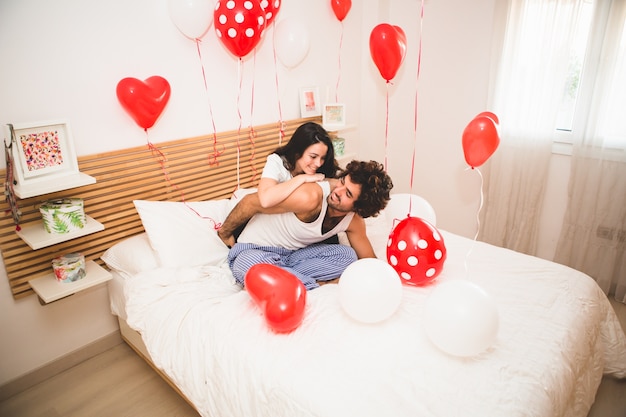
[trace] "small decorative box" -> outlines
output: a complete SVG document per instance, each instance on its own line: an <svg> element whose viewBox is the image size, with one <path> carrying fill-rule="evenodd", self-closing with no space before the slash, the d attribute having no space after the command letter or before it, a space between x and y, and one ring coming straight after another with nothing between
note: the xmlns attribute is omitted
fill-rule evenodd
<svg viewBox="0 0 626 417"><path fill-rule="evenodd" d="M42 215L44 228L48 233L55 234L64 234L81 229L85 226L86 220L84 209L84 204L82 199L74 198L67 198L65 199L60 199L47 201L42 204L39 209Z"/></svg>
<svg viewBox="0 0 626 417"><path fill-rule="evenodd" d="M332 143L334 151L335 157L339 158L344 156L345 146L345 139L340 137L337 137L332 139Z"/></svg>
<svg viewBox="0 0 626 417"><path fill-rule="evenodd" d="M85 277L86 273L85 266L85 257L79 253L71 253L53 259L52 262L54 273L58 281L64 283L74 282Z"/></svg>

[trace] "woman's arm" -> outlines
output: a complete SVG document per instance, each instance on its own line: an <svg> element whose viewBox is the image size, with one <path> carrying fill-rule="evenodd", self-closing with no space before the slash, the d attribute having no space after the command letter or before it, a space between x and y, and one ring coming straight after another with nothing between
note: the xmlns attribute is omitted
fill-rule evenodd
<svg viewBox="0 0 626 417"><path fill-rule="evenodd" d="M282 202L290 195L301 185L308 182L315 182L324 180L324 174L300 174L287 181L280 183L274 179L269 177L263 178L259 181L258 189L259 201L263 208L267 208L272 207Z"/></svg>

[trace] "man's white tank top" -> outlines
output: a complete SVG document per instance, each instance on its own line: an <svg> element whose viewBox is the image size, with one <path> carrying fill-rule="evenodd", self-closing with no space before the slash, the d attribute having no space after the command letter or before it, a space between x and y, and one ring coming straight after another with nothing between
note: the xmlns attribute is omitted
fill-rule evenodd
<svg viewBox="0 0 626 417"><path fill-rule="evenodd" d="M307 223L300 221L293 212L278 214L257 214L250 220L237 240L240 243L251 243L263 246L280 247L291 250L296 250L321 241L347 229L354 215L354 211L349 213L332 229L326 233L322 234L322 226L328 206L327 198L330 193L330 184L325 181L316 183L323 189L322 207L319 215L313 222Z"/></svg>

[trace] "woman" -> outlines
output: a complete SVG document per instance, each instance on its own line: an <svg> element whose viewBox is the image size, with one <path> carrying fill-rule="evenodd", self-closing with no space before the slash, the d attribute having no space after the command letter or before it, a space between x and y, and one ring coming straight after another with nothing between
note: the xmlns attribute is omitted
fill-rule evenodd
<svg viewBox="0 0 626 417"><path fill-rule="evenodd" d="M335 160L332 142L326 130L318 124L313 122L308 122L298 127L287 144L277 149L268 156L258 187L259 201L263 208L272 207L281 202L303 183L320 181L326 178L335 178L338 166Z"/></svg>

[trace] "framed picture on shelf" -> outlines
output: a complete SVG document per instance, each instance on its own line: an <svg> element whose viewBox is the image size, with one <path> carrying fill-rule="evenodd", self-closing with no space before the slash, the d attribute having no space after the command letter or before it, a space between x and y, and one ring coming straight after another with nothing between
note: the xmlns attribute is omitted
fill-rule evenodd
<svg viewBox="0 0 626 417"><path fill-rule="evenodd" d="M7 137L11 138L11 150L14 166L14 175L18 184L43 180L52 180L57 177L79 173L77 160L69 124L65 120L48 122L13 124L6 125Z"/></svg>
<svg viewBox="0 0 626 417"><path fill-rule="evenodd" d="M319 92L319 87L304 87L300 89L300 99L301 117L311 117L318 116L322 114L321 104Z"/></svg>
<svg viewBox="0 0 626 417"><path fill-rule="evenodd" d="M323 123L324 128L328 130L337 130L346 126L346 113L345 104L339 103L328 103L323 105L323 111L322 115Z"/></svg>

